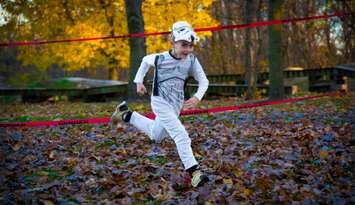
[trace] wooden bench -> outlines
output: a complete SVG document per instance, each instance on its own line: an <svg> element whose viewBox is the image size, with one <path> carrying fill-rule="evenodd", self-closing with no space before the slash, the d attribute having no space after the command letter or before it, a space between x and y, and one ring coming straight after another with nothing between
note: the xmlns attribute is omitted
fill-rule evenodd
<svg viewBox="0 0 355 205"><path fill-rule="evenodd" d="M67 78L74 82L78 82L83 83L77 88L39 88L4 88L0 89L0 96L21 96L22 101L37 102L43 101L57 96L64 96L70 100L74 100L78 99L86 101L104 101L106 97L111 96L123 96L127 94L127 82L113 81L100 80L81 78Z"/></svg>

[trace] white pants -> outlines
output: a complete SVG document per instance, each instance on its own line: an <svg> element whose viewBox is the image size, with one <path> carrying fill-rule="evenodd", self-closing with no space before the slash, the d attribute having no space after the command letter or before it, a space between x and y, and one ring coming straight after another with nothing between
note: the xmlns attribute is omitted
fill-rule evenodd
<svg viewBox="0 0 355 205"><path fill-rule="evenodd" d="M183 164L185 169L187 169L193 166L198 164L193 154L191 146L191 141L185 128L182 124L178 117L179 115L179 111L173 109L173 107L162 98L160 97L153 96L151 103L152 109L156 117L154 121L136 112L133 112L130 121L130 123L143 132L149 136L151 140L158 142L165 138L169 136L173 139L176 145L179 156Z"/></svg>

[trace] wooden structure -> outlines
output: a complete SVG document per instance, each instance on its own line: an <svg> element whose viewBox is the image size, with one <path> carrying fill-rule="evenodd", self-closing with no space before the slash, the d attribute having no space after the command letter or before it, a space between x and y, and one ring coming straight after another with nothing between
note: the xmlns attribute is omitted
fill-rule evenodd
<svg viewBox="0 0 355 205"><path fill-rule="evenodd" d="M289 95L299 91L308 91L323 92L333 90L344 89L344 83L346 88L352 91L355 89L355 64L338 65L333 68L311 69L304 69L300 68L294 69L285 69L284 76L285 93ZM88 85L77 88L64 89L42 88L6 88L0 89L0 96L21 96L23 101L31 101L31 99L44 100L54 96L66 96L70 100L80 99L87 101L103 101L110 97L123 96L127 95L127 82L101 80L97 80L80 78L67 78L73 81L85 82ZM233 75L208 75L210 85L206 95L241 95L246 92L247 86L244 81L244 75L239 74ZM267 94L268 90L268 73L260 73L258 76L258 88L263 94ZM186 91L187 95L194 93L198 86L192 78L187 81Z"/></svg>
<svg viewBox="0 0 355 205"><path fill-rule="evenodd" d="M79 84L77 88L20 88L6 88L0 89L0 96L13 96L17 95L22 97L22 101L43 101L55 96L66 96L69 100L73 100L96 101L103 101L109 96L121 96L126 95L128 82L105 80L100 80L81 78L64 78L71 82L75 82Z"/></svg>
<svg viewBox="0 0 355 205"><path fill-rule="evenodd" d="M343 89L350 91L355 91L355 64L343 64L335 67L336 68L335 71L336 81L337 81L336 85L343 85L345 86L340 88ZM337 88L338 87L334 88L337 89Z"/></svg>

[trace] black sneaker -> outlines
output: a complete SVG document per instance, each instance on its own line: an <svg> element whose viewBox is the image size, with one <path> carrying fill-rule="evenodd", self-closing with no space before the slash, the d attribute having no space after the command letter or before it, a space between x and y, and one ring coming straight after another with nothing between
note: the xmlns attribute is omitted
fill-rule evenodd
<svg viewBox="0 0 355 205"><path fill-rule="evenodd" d="M111 125L113 126L117 124L117 123L121 121L125 121L125 117L126 113L130 112L129 111L128 106L126 102L127 101L123 101L123 102L119 104L116 108L115 112L112 114L111 119Z"/></svg>
<svg viewBox="0 0 355 205"><path fill-rule="evenodd" d="M199 170L196 170L192 173L191 182L192 187L198 187L209 181L209 178L205 175Z"/></svg>

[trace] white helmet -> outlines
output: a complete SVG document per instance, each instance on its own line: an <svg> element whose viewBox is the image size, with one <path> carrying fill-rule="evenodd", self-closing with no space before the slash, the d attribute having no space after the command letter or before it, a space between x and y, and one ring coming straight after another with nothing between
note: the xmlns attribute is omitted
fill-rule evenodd
<svg viewBox="0 0 355 205"><path fill-rule="evenodd" d="M193 30L192 26L188 23L184 21L177 21L179 22L175 22L172 27L172 38L174 42L176 42L180 40L184 40L190 42L198 42L199 40L198 36L196 34Z"/></svg>

